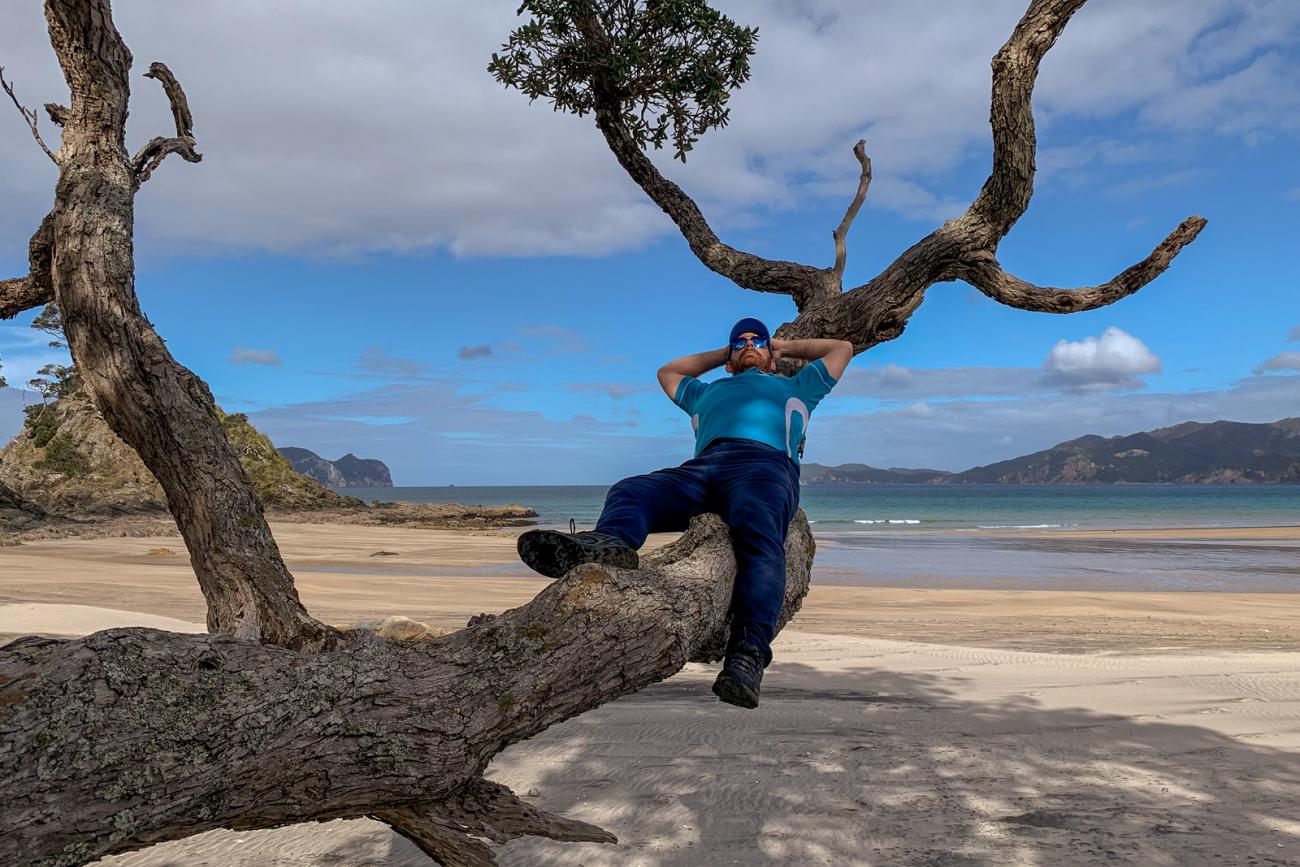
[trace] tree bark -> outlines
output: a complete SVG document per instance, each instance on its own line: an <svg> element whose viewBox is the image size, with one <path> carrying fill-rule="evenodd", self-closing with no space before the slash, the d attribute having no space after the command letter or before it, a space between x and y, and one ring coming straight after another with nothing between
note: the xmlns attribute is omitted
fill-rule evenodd
<svg viewBox="0 0 1300 867"><path fill-rule="evenodd" d="M301 605L258 502L219 424L210 390L196 375L177 363L141 311L134 289L133 204L141 180L169 150L154 149L137 167L126 151L124 137L132 56L113 25L108 0L49 0L45 6L50 36L73 99L65 115L54 208L51 215L53 294L62 311L70 350L87 391L113 431L134 448L163 487L208 603L208 629L304 650L329 645L333 632L310 616ZM169 72L164 80L177 118L179 139L190 135L181 125L189 113L179 86Z"/></svg>
<svg viewBox="0 0 1300 867"><path fill-rule="evenodd" d="M587 825L531 812L505 791L480 779L493 755L551 725L672 675L688 661L718 659L724 648L734 560L728 529L715 515L697 517L681 539L647 557L637 572L585 565L548 587L530 603L497 616L481 615L457 633L436 640L396 641L352 631L335 651L308 654L220 635L190 636L145 629L112 629L70 642L22 638L0 651L0 774L6 788L0 812L0 863L68 865L219 827L261 829L291 822L372 815L395 826L445 863L483 863L479 835L494 841L527 832L609 841L609 836ZM781 626L796 612L807 590L815 544L801 511L786 541L788 580Z"/></svg>

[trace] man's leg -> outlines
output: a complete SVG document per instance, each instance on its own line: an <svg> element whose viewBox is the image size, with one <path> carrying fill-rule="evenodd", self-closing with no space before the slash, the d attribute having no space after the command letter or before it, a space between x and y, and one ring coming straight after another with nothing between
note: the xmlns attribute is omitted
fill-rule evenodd
<svg viewBox="0 0 1300 867"><path fill-rule="evenodd" d="M608 493L595 531L616 537L633 549L640 549L648 534L658 532L680 532L687 528L690 518L705 511L706 495L704 466L702 462L693 459L683 466L663 469L651 473L626 478L615 484Z"/></svg>
<svg viewBox="0 0 1300 867"><path fill-rule="evenodd" d="M704 467L698 461L690 461L685 465L625 479L611 488L595 531L568 533L550 530L535 530L521 534L516 545L521 558L530 568L548 577L559 578L581 563L596 562L633 570L639 566L637 551L649 533L685 529L691 517L704 511Z"/></svg>
<svg viewBox="0 0 1300 867"><path fill-rule="evenodd" d="M729 527L737 564L731 607L732 620L727 666L714 689L724 700L750 707L757 704L761 668L771 662L771 644L785 596L786 582L785 540L799 501L797 468L784 454L758 447L747 454L740 450L715 474L715 490L722 517ZM733 666L743 663L754 671L737 669ZM736 656L754 656L752 663Z"/></svg>

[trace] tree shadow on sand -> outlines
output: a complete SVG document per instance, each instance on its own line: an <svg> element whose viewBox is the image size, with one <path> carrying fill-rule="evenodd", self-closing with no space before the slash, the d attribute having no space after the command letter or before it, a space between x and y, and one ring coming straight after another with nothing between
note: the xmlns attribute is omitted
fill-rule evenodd
<svg viewBox="0 0 1300 867"><path fill-rule="evenodd" d="M1075 709L1045 710L1030 696L978 704L956 698L943 676L904 674L859 666L828 674L800 664L774 664L760 709L748 713L720 705L707 690L712 672L695 666L682 675L561 725L501 756L493 775L524 790L538 787L537 806L602 824L621 838L617 847L523 839L501 848L501 865L752 865L841 864L970 867L999 864L1300 864L1300 755L1250 743L1202 728ZM544 773L536 773L537 756L548 761Z"/></svg>

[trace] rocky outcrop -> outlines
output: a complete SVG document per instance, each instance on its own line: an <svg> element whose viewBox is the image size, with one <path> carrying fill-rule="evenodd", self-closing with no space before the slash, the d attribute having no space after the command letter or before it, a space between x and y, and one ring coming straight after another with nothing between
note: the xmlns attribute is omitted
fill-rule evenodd
<svg viewBox="0 0 1300 867"><path fill-rule="evenodd" d="M161 486L130 447L116 436L86 397L70 396L49 404L29 407L24 428L0 453L0 483L9 491L7 497L34 505L48 516L82 519L165 513L167 507ZM360 501L342 496L311 479L298 475L265 436L256 431L242 414L222 415L222 425L261 501L266 507L298 510L358 506Z"/></svg>
<svg viewBox="0 0 1300 867"><path fill-rule="evenodd" d="M348 508L330 510L324 513L311 511L298 513L277 512L272 520L300 523L332 523L374 526L401 526L418 529L477 529L533 525L538 515L535 510L518 504L502 505L470 505L450 503L422 504L382 502Z"/></svg>
<svg viewBox="0 0 1300 867"><path fill-rule="evenodd" d="M280 453L289 460L296 471L334 488L349 487L393 487L390 470L382 461L375 459L360 459L350 452L335 461L330 461L305 448L295 447L279 448Z"/></svg>
<svg viewBox="0 0 1300 867"><path fill-rule="evenodd" d="M332 462L320 457L308 449L295 447L278 448L279 453L289 461L295 471L312 478L321 483L335 488L345 486L345 480L343 474Z"/></svg>
<svg viewBox="0 0 1300 867"><path fill-rule="evenodd" d="M63 536L156 535L176 532L160 486L132 449L119 439L85 397L71 396L49 404L30 407L25 427L0 453L0 544ZM521 505L494 505L367 503L353 497L341 495L317 480L296 472L289 460L241 414L221 414L221 424L259 498L274 521L402 526L435 529L488 528L535 524L536 511ZM367 464L378 464L384 474L358 477L392 486L383 463L349 457L362 472L378 473Z"/></svg>

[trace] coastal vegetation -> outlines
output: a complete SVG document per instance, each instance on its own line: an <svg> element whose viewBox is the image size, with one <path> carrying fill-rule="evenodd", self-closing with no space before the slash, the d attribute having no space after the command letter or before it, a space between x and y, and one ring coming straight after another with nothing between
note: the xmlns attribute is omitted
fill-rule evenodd
<svg viewBox="0 0 1300 867"><path fill-rule="evenodd" d="M369 630L338 630L313 617L301 603L242 458L274 452L222 417L205 382L177 361L138 305L133 247L135 196L169 155L199 163L193 116L179 80L157 61L144 74L163 86L176 128L129 153L125 138L133 57L113 23L109 0L45 0L50 39L71 92L71 106L48 104L45 112L63 131L57 150L44 145L34 111L24 109L31 131L60 172L52 209L31 239L28 275L0 282L0 317L57 301L82 389L110 430L135 453L165 494L207 605L207 636L142 629L107 630L76 640L20 639L0 650L0 767L7 789L0 815L0 861L28 864L74 864L219 827L248 829L369 814L387 823L444 864L493 864L490 842L532 833L564 840L614 841L599 828L536 810L482 775L494 755L560 721L669 677L688 661L718 659L724 643L734 561L727 529L714 515L697 517L681 540L645 559L639 573L581 566L522 606L498 616L477 616L462 630L435 640L398 641ZM691 198L657 169L644 150L670 142L683 159L694 139L726 121L728 94L746 80L756 35L697 0L667 3L614 0L525 0L519 11L531 17L512 35L490 69L504 84L594 120L616 160L676 224L700 262L746 289L790 295L799 314L775 333L781 338L830 337L851 340L858 352L899 336L933 284L958 278L1012 308L1058 313L1097 309L1136 292L1160 274L1206 222L1190 216L1145 258L1105 284L1074 290L1039 287L1004 271L996 247L1030 204L1036 144L1030 99L1040 62L1085 0L1034 0L993 62L991 173L967 212L925 236L869 281L845 292L846 235L867 195L872 170L862 142L852 149L861 169L857 190L834 233L834 265L825 267L765 259L722 243ZM788 584L781 624L797 610L807 589L814 544L801 515L787 539Z"/></svg>

